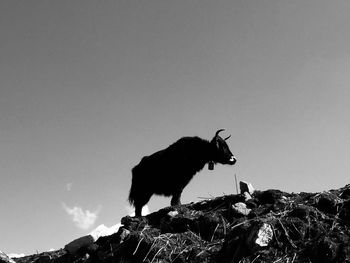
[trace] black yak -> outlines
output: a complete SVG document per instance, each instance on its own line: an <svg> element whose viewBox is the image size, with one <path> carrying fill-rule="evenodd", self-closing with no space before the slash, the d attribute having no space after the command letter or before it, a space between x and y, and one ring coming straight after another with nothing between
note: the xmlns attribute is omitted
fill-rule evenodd
<svg viewBox="0 0 350 263"><path fill-rule="evenodd" d="M142 207L148 202L153 194L168 196L172 196L171 205L179 205L182 191L198 171L202 170L207 162L209 165L209 169L213 169L214 163L228 164L231 165L235 164L236 159L230 150L225 140L227 140L230 136L224 139L219 136L219 133L225 129L219 129L210 142L198 137L183 137L165 149L159 151L149 156L143 157L139 164L132 169L132 183L129 195L129 203L135 207L135 216L141 216Z"/></svg>

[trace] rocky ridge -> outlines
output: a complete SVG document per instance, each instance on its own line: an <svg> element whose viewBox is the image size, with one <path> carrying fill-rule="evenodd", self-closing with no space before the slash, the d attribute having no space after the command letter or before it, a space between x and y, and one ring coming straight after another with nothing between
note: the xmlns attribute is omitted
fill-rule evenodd
<svg viewBox="0 0 350 263"><path fill-rule="evenodd" d="M198 202L174 207L167 207L144 217L139 218L127 216L121 219L122 226L117 233L104 237L100 237L96 242L88 236L80 238L66 245L64 249L13 259L17 263L27 263L32 262L41 263L52 262L57 263L74 262L78 263L99 262L114 262L119 263L146 262L150 263L161 262L172 262L176 263L189 262L239 262L243 263L274 262L317 262L321 263L336 262L350 262L350 184L336 190L332 190L319 193L288 193L278 190L254 191L250 185L241 183L241 194L235 195L228 195ZM0 263L9 262L5 257L0 257Z"/></svg>

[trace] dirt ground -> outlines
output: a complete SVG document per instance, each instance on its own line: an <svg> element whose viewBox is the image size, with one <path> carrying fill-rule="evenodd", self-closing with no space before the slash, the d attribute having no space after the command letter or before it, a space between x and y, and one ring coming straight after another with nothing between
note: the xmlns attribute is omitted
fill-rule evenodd
<svg viewBox="0 0 350 263"><path fill-rule="evenodd" d="M176 263L193 262L253 263L264 262L286 262L290 263L305 262L325 263L336 262L350 262L350 184L342 188L319 193L288 193L277 190L256 191L250 196L249 194L229 195L175 207L167 207L145 217L124 217L121 221L123 225L118 232L110 236L99 238L96 242L83 246L73 253L65 249L13 259L16 263L24 263L35 262L39 263L52 262L58 263L73 262L121 262L125 263L140 262L172 262ZM0 258L0 262L11 262Z"/></svg>

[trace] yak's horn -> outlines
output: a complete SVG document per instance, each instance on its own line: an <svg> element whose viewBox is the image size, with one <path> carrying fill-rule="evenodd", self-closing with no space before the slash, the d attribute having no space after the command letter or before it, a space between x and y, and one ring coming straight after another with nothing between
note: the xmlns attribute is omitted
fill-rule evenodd
<svg viewBox="0 0 350 263"><path fill-rule="evenodd" d="M216 132L215 137L219 135L220 132L226 130L224 129L220 129Z"/></svg>
<svg viewBox="0 0 350 263"><path fill-rule="evenodd" d="M230 134L229 136L224 139L225 141L229 139L231 136Z"/></svg>

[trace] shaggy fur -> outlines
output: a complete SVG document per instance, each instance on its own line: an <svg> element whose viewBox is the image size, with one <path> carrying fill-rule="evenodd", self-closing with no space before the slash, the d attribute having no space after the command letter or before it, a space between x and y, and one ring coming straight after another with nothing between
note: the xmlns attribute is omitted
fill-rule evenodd
<svg viewBox="0 0 350 263"><path fill-rule="evenodd" d="M180 198L183 190L197 172L203 169L206 163L210 162L226 164L234 164L236 161L224 140L217 134L223 130L219 130L211 142L197 137L183 137L165 149L159 151L149 156L143 157L139 164L132 169L132 183L129 196L129 201L135 208L135 215L140 217L142 208L150 199L153 194L168 196L172 196L171 205L176 205L180 204Z"/></svg>

